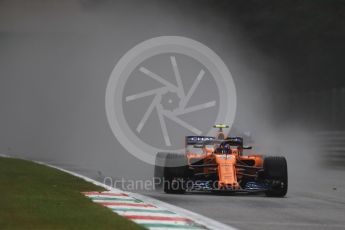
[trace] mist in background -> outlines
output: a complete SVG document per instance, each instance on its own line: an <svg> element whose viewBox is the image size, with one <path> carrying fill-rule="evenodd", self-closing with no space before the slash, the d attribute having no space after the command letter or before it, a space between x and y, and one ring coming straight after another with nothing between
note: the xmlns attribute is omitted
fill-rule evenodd
<svg viewBox="0 0 345 230"><path fill-rule="evenodd" d="M0 0L0 152L56 163L95 177L109 176L120 178L146 179L152 177L153 168L130 155L115 138L110 129L105 114L105 89L111 72L118 60L135 45L150 38L169 35L182 36L197 40L212 49L221 57L232 73L237 91L237 112L233 129L234 134L250 133L256 151L287 156L292 178L298 178L302 173L313 178L315 170L323 160L324 148L336 147L332 154L338 156L344 155L343 139L345 126L345 67L343 59L345 48L345 1L339 1L204 1L142 1L80 0L48 1Z"/></svg>

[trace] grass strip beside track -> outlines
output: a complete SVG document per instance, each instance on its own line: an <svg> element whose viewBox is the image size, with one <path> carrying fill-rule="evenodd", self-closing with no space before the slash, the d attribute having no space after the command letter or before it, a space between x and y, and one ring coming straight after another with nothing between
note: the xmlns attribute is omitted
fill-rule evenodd
<svg viewBox="0 0 345 230"><path fill-rule="evenodd" d="M76 177L70 175L64 172L24 160L0 157L0 186L2 195L0 197L0 229L104 229L119 229L138 230L144 228L114 213L109 209L93 202L80 193L86 191L103 191L104 189Z"/></svg>

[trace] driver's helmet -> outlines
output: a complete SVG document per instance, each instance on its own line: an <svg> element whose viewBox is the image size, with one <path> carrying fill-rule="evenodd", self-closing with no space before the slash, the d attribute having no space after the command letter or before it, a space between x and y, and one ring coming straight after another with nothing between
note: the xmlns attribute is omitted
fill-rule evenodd
<svg viewBox="0 0 345 230"><path fill-rule="evenodd" d="M230 149L230 145L229 144L225 144L223 147L223 153L229 153Z"/></svg>
<svg viewBox="0 0 345 230"><path fill-rule="evenodd" d="M221 153L225 153L223 154L229 153L230 149L230 145L228 144L221 144L217 149L216 147L216 152Z"/></svg>

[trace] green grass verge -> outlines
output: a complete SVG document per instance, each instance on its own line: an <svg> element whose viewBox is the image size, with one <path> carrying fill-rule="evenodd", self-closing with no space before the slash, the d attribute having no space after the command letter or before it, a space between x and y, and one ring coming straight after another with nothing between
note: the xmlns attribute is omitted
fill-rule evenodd
<svg viewBox="0 0 345 230"><path fill-rule="evenodd" d="M0 201L0 229L101 229L119 229L138 230L144 228L114 213L109 209L96 204L89 199L83 196L80 192L87 191L102 191L105 189L87 182L81 179L55 169L24 160L7 158L0 157L0 186L1 190Z"/></svg>

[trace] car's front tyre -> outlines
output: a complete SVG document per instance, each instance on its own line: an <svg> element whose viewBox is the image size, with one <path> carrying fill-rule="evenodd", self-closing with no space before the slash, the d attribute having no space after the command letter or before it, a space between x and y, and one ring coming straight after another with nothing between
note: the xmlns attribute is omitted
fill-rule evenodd
<svg viewBox="0 0 345 230"><path fill-rule="evenodd" d="M269 156L271 157L266 157L264 160L264 166L263 164L264 170L265 178L268 183L268 190L264 193L266 193L266 196L273 197L283 197L286 195L288 188L288 181L287 162L285 158L286 157L274 156Z"/></svg>
<svg viewBox="0 0 345 230"><path fill-rule="evenodd" d="M167 153L165 160L164 175L163 186L164 192L169 193L180 194L185 193L186 188L185 185L185 181L187 177L187 170L188 172L187 165L187 159L185 155L181 154L173 153L169 153L168 155Z"/></svg>

